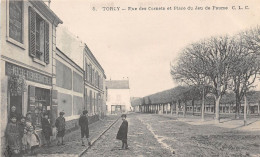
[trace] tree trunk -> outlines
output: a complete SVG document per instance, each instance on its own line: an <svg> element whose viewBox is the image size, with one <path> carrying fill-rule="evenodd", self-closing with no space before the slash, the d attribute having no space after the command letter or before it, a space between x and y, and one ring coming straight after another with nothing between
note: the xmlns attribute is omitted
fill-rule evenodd
<svg viewBox="0 0 260 157"><path fill-rule="evenodd" d="M258 102L257 111L259 117L260 112L259 114L260 110L259 112L260 108L260 102Z"/></svg>
<svg viewBox="0 0 260 157"><path fill-rule="evenodd" d="M173 101L170 105L171 115L173 114Z"/></svg>
<svg viewBox="0 0 260 157"><path fill-rule="evenodd" d="M214 100L214 106L213 111L215 115L216 112L216 100Z"/></svg>
<svg viewBox="0 0 260 157"><path fill-rule="evenodd" d="M187 107L186 102L184 102L183 113L183 117L187 116L186 115L186 105Z"/></svg>
<svg viewBox="0 0 260 157"><path fill-rule="evenodd" d="M192 110L193 108L192 114L194 117L194 99L192 99Z"/></svg>
<svg viewBox="0 0 260 157"><path fill-rule="evenodd" d="M204 118L205 106L205 90L203 86L202 97L202 104L201 117L204 122Z"/></svg>
<svg viewBox="0 0 260 157"><path fill-rule="evenodd" d="M235 118L238 119L239 119L240 113L240 111L241 101L238 93L236 93L236 111Z"/></svg>
<svg viewBox="0 0 260 157"><path fill-rule="evenodd" d="M176 114L178 117L179 108L180 102L179 100L177 105L176 103Z"/></svg>
<svg viewBox="0 0 260 157"><path fill-rule="evenodd" d="M247 114L246 116L247 112L247 98L245 94L244 97L244 126L248 125L247 124Z"/></svg>
<svg viewBox="0 0 260 157"><path fill-rule="evenodd" d="M216 96L215 110L215 121L219 123L220 122L220 118L219 109L221 96Z"/></svg>

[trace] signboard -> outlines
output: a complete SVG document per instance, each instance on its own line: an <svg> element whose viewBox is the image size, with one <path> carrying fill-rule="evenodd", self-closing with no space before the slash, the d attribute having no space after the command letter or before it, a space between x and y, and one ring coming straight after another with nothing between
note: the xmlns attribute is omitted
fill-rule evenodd
<svg viewBox="0 0 260 157"><path fill-rule="evenodd" d="M26 69L28 68L21 67L17 65L10 63L6 62L6 74L7 76L11 76L15 75L16 76L21 75L25 77L25 79L30 81L40 83L46 85L52 85L52 78L46 75L44 75L38 72L36 72L32 70Z"/></svg>

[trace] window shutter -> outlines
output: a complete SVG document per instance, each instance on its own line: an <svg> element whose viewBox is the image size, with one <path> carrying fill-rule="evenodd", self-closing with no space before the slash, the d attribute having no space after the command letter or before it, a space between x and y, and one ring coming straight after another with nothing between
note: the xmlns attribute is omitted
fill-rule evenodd
<svg viewBox="0 0 260 157"><path fill-rule="evenodd" d="M86 62L85 69L85 80L89 80L87 79L88 77L88 64Z"/></svg>
<svg viewBox="0 0 260 157"><path fill-rule="evenodd" d="M36 13L30 6L29 11L29 54L31 57L35 57L36 55Z"/></svg>
<svg viewBox="0 0 260 157"><path fill-rule="evenodd" d="M49 64L49 24L46 20L45 23L45 56L44 60L45 58L45 63L48 64Z"/></svg>

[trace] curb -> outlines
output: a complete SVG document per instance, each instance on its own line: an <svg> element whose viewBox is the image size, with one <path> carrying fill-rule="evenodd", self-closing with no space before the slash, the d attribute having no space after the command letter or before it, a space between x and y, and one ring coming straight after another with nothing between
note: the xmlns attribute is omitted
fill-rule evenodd
<svg viewBox="0 0 260 157"><path fill-rule="evenodd" d="M78 157L80 157L85 153L89 150L88 149L92 148L90 147L92 146L93 146L98 139L100 139L100 137L106 133L120 118L119 116L111 125L100 134L99 134L97 138L96 138L92 141L90 142L92 142L91 145L91 146L88 146L87 148L80 153L79 153Z"/></svg>

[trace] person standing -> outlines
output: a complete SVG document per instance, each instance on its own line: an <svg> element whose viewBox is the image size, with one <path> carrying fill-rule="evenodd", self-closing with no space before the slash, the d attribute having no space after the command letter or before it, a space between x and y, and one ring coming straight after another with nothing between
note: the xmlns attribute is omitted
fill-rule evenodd
<svg viewBox="0 0 260 157"><path fill-rule="evenodd" d="M89 133L88 120L87 115L88 111L86 110L84 110L82 115L80 116L79 121L79 125L81 128L81 132L82 146L85 146L84 141L84 135L87 139L89 147L90 145L91 147L91 144L89 140Z"/></svg>
<svg viewBox="0 0 260 157"><path fill-rule="evenodd" d="M64 114L65 114L64 112L60 112L59 115L60 115L56 120L55 125L57 129L57 135L58 141L57 145L59 146L60 145L64 145L64 143L63 139L65 135L65 124L66 126L65 121Z"/></svg>
<svg viewBox="0 0 260 157"><path fill-rule="evenodd" d="M10 116L9 121L10 123L11 117L14 117L15 116L17 120L17 122L20 121L20 120L22 116L22 114L18 113L16 109L16 106L12 106L11 109L10 114L9 118Z"/></svg>
<svg viewBox="0 0 260 157"><path fill-rule="evenodd" d="M126 114L122 114L122 121L123 121L121 125L117 134L116 139L121 140L122 142L122 149L128 149L127 140L128 127L128 123L126 119Z"/></svg>
<svg viewBox="0 0 260 157"><path fill-rule="evenodd" d="M19 129L19 127L17 123L17 119L15 115L14 115L9 119L11 119L9 123L7 125L6 132L6 136L7 140L8 148L10 148L11 154L13 154L13 156L18 155L20 152L20 147L21 139Z"/></svg>
<svg viewBox="0 0 260 157"><path fill-rule="evenodd" d="M21 117L21 119L19 123L18 122L19 128L20 136L22 140L21 147L21 151L23 154L26 148L27 143L25 135L26 123L25 117Z"/></svg>
<svg viewBox="0 0 260 157"><path fill-rule="evenodd" d="M42 125L42 131L46 141L46 145L49 146L50 146L50 136L52 136L52 130L51 125L48 119L48 113L44 113L43 116L41 123Z"/></svg>

